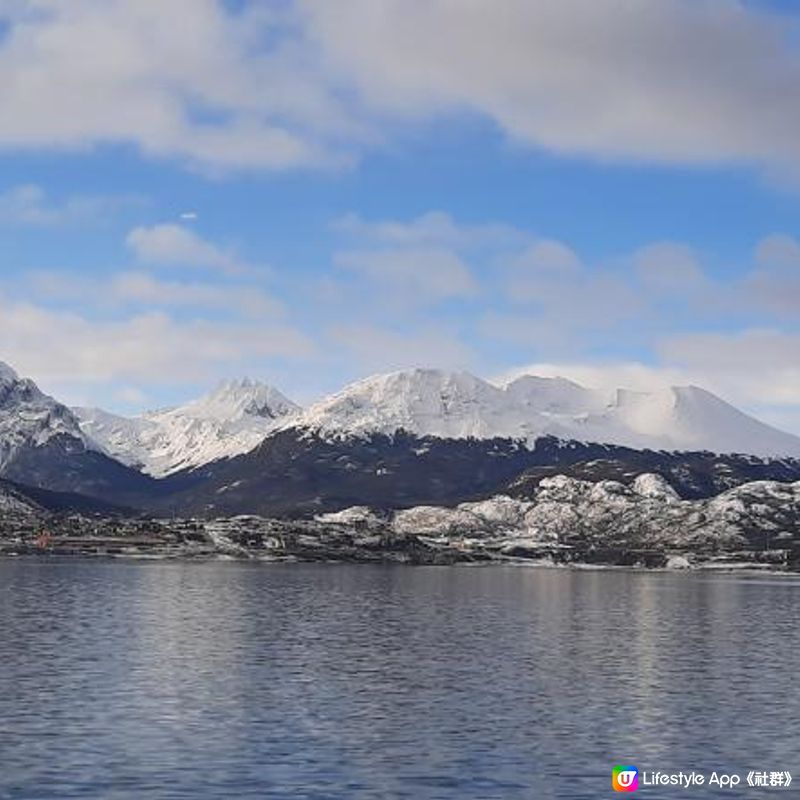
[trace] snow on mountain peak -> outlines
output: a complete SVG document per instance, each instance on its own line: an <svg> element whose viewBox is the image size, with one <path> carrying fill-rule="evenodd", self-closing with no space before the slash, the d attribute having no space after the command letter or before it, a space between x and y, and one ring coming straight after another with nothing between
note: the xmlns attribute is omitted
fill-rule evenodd
<svg viewBox="0 0 800 800"><path fill-rule="evenodd" d="M146 413L137 417L124 417L96 409L76 409L84 431L102 445L106 452L124 463L160 477L185 469L191 469L219 459L232 457L252 450L285 419L300 412L300 408L271 386L245 378L221 382L209 393L182 406Z"/></svg>
<svg viewBox="0 0 800 800"><path fill-rule="evenodd" d="M524 375L505 385L505 392L514 403L530 408L536 412L557 414L580 414L592 410L598 412L607 405L607 397L604 392L588 389L572 381L562 377L550 378L532 375Z"/></svg>
<svg viewBox="0 0 800 800"><path fill-rule="evenodd" d="M251 451L273 432L288 429L308 430L337 437L391 434L403 430L413 435L457 439L511 438L531 445L541 437L668 451L708 450L712 452L800 458L800 437L779 431L739 411L712 393L695 386L676 386L649 392L620 389L613 393L587 388L566 379L524 375L501 387L468 373L429 369L414 369L373 376L352 384L303 411L273 387L247 378L222 382L209 393L182 406L127 418L94 409L75 409L75 414L41 393L33 382L19 379L11 368L0 364L0 433L12 431L0 448L0 460L8 457L7 449L22 438L38 443L61 431L82 437L86 447L98 447L122 462L159 477Z"/></svg>
<svg viewBox="0 0 800 800"><path fill-rule="evenodd" d="M19 452L28 447L41 447L57 436L64 435L77 440L87 449L95 449L94 443L83 433L76 418L69 409L41 391L31 379L19 377L15 371L5 363L0 362L0 469L9 464Z"/></svg>
<svg viewBox="0 0 800 800"><path fill-rule="evenodd" d="M216 419L222 421L239 420L248 415L273 420L299 411L299 407L274 388L266 384L247 378L223 381L213 390L202 397L168 413L186 414L200 418Z"/></svg>
<svg viewBox="0 0 800 800"><path fill-rule="evenodd" d="M19 376L14 369L4 362L0 361L0 383L8 384L9 383L13 383L19 380Z"/></svg>
<svg viewBox="0 0 800 800"><path fill-rule="evenodd" d="M374 376L357 382L315 404L297 420L297 424L334 433L393 433L401 429L417 434L457 438L475 437L490 438L497 426L502 426L502 419L495 419L495 412L502 413L502 390L466 372L450 372L432 369L415 369Z"/></svg>
<svg viewBox="0 0 800 800"><path fill-rule="evenodd" d="M708 450L720 453L741 453L759 456L800 456L800 438L774 429L741 412L714 395L697 387L675 387L647 393L620 389L612 395L583 387L569 380L528 375L499 387L468 373L426 369L418 369L368 377L311 406L306 412L286 423L332 435L392 434L400 430L417 435L447 438L515 438L530 443L543 436L626 446L638 449L675 450Z"/></svg>

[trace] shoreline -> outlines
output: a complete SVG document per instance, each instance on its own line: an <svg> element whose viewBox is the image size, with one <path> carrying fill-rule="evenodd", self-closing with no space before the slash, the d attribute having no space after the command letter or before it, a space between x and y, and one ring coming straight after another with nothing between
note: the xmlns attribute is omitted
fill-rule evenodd
<svg viewBox="0 0 800 800"><path fill-rule="evenodd" d="M393 566L407 568L431 567L442 568L487 568L498 567L520 569L567 570L579 572L606 571L658 574L703 574L800 577L800 570L778 565L753 562L700 561L683 567L647 566L640 564L619 564L576 561L558 563L545 559L506 558L442 561L413 561L396 558L388 559L305 558L254 554L247 556L213 552L179 553L142 553L60 552L0 551L0 562L21 560L30 561L92 561L182 563L232 563L265 566L284 566L317 565L321 567L350 566Z"/></svg>

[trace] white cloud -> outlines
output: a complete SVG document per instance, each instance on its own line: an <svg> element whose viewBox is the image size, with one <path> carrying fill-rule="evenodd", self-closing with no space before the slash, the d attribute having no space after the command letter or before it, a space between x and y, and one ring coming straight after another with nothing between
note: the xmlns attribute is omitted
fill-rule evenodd
<svg viewBox="0 0 800 800"><path fill-rule="evenodd" d="M242 2L235 11L221 0L69 0L31 0L0 5L0 19L7 27L0 42L0 147L8 149L54 148L80 150L106 143L133 145L146 155L175 158L207 169L335 167L352 163L364 150L391 139L399 121L418 123L469 112L492 120L515 142L557 153L603 159L799 166L800 143L794 133L800 123L800 65L791 22L737 2L669 0L504 0L501 7L492 2L440 0L297 0L288 3Z"/></svg>
<svg viewBox="0 0 800 800"><path fill-rule="evenodd" d="M131 271L119 272L101 280L91 279L71 272L37 271L30 274L29 284L39 298L96 309L119 311L129 307L144 307L148 309L182 308L220 311L233 318L242 315L253 318L274 318L284 316L284 306L260 287L252 285L209 283L163 280L147 273Z"/></svg>
<svg viewBox="0 0 800 800"><path fill-rule="evenodd" d="M400 292L407 300L422 304L454 297L469 297L477 291L477 285L468 267L457 254L444 248L423 248L381 249L342 252L335 255L334 262L339 267L355 273L378 285L379 291Z"/></svg>
<svg viewBox="0 0 800 800"><path fill-rule="evenodd" d="M694 250L685 244L674 242L656 242L640 249L633 255L634 268L645 287L658 291L685 293L694 291L705 283L705 275Z"/></svg>
<svg viewBox="0 0 800 800"><path fill-rule="evenodd" d="M518 246L531 240L530 234L505 223L488 223L469 225L456 222L450 214L440 211L430 211L409 221L391 220L369 221L352 212L333 222L333 230L363 241L387 245L413 247L429 246L448 247L457 250L468 250L484 247Z"/></svg>
<svg viewBox="0 0 800 800"><path fill-rule="evenodd" d="M550 151L606 159L720 163L731 162L797 165L800 160L800 58L795 47L792 23L734 2L687 2L683 0L536 0L506 0L501 4L486 2L382 0L299 0L307 16L310 40L324 52L331 71L358 88L364 101L374 112L392 118L429 119L464 110L491 118L515 141Z"/></svg>
<svg viewBox="0 0 800 800"><path fill-rule="evenodd" d="M474 298L479 294L479 283L473 266L498 253L520 248L533 239L531 235L513 226L501 223L463 224L445 212L433 210L409 220L388 219L368 220L353 212L334 221L332 228L346 244L347 248L334 253L334 266L365 279L376 294L376 299L383 310L393 308L405 314L410 310L453 298ZM329 293L334 292L343 300L353 287L343 286L340 279L327 280L325 287Z"/></svg>
<svg viewBox="0 0 800 800"><path fill-rule="evenodd" d="M565 352L586 341L587 333L609 332L634 319L642 319L648 308L648 297L635 286L627 269L611 269L601 265L590 269L567 244L542 238L520 252L500 259L497 266L500 271L500 281L508 306L484 314L480 321L481 332L490 337L526 345L536 344L539 349L547 348L555 352Z"/></svg>
<svg viewBox="0 0 800 800"><path fill-rule="evenodd" d="M761 240L757 245L755 251L755 261L761 267L786 266L792 266L800 269L800 242L786 234L773 234Z"/></svg>
<svg viewBox="0 0 800 800"><path fill-rule="evenodd" d="M767 329L753 329L731 334L713 333L673 335L660 343L658 349L663 361L705 377L705 382L721 388L728 394L748 403L800 404L800 334Z"/></svg>
<svg viewBox="0 0 800 800"><path fill-rule="evenodd" d="M233 14L218 0L108 0L99 3L94 0L32 0L0 7L0 21L8 26L0 40L0 108L0 147L81 149L101 143L135 144L146 155L174 157L214 168L253 167L271 169L342 164L349 160L348 146L339 146L337 140L359 141L366 134L328 88L324 73L315 67L314 52L297 48L291 17L270 4L246 3L242 11Z"/></svg>
<svg viewBox="0 0 800 800"><path fill-rule="evenodd" d="M512 371L564 376L584 384L610 390L618 386L644 390L679 384L698 384L768 421L800 431L800 335L792 328L774 329L776 315L795 321L800 313L800 244L790 236L774 235L756 245L753 269L729 280L709 276L694 249L676 242L657 242L591 270L568 249L550 245L548 258L536 246L507 261L507 294L520 308L488 312L480 320L480 332L487 338L511 343L541 358L558 359ZM598 353L629 350L651 353L652 363L604 357ZM714 331L718 325L725 325L726 332ZM757 328L768 321L770 328Z"/></svg>
<svg viewBox="0 0 800 800"><path fill-rule="evenodd" d="M506 276L505 290L511 302L518 303L537 301L548 303L558 300L559 295L578 284L583 283L585 278L584 267L576 253L566 245L554 240L538 240L521 252L505 259L504 263Z"/></svg>
<svg viewBox="0 0 800 800"><path fill-rule="evenodd" d="M24 184L8 188L0 194L0 224L18 226L53 227L97 220L126 206L143 203L142 199L129 195L104 196L82 195L71 195L59 202L48 197L46 193L40 186L33 184Z"/></svg>
<svg viewBox="0 0 800 800"><path fill-rule="evenodd" d="M455 368L466 368L473 362L473 354L454 332L440 326L426 325L412 332L398 331L372 325L357 325L335 326L327 332L330 339L346 352L348 360L348 369L352 370L354 360L362 373L375 373L424 366Z"/></svg>
<svg viewBox="0 0 800 800"><path fill-rule="evenodd" d="M221 374L255 372L268 361L307 359L315 354L311 338L285 322L284 306L252 279L258 271L241 262L233 252L216 246L187 229L173 224L132 230L126 241L141 260L164 265L199 267L210 271L207 281L166 280L142 271L99 271L94 276L63 270L27 272L27 281L6 282L7 297L0 296L0 358L75 397L87 398L87 386L105 387L113 399L132 403L136 392L156 386L209 380ZM245 284L236 276L245 273L249 276Z"/></svg>
<svg viewBox="0 0 800 800"><path fill-rule="evenodd" d="M499 311L489 311L481 315L477 321L477 330L480 337L491 342L500 342L504 346L509 345L522 347L531 353L552 357L556 354L562 355L566 352L573 352L576 348L578 340L574 326L567 320L556 322L552 316L539 313L520 314L503 309Z"/></svg>
<svg viewBox="0 0 800 800"><path fill-rule="evenodd" d="M3 360L12 364L21 372L34 375L43 382L75 385L119 382L132 384L143 383L178 384L189 381L205 381L222 369L227 372L272 358L307 358L314 350L305 335L285 326L240 322L217 322L205 320L176 321L165 313L151 312L111 321L90 319L76 312L56 311L29 303L0 302L0 350Z"/></svg>
<svg viewBox="0 0 800 800"><path fill-rule="evenodd" d="M765 238L758 245L755 252L756 266L744 280L739 292L740 303L751 306L759 305L772 314L788 319L800 321L800 242L789 236L776 234Z"/></svg>
<svg viewBox="0 0 800 800"><path fill-rule="evenodd" d="M283 306L259 288L254 286L193 283L160 280L145 273L135 272L126 272L115 276L110 285L111 300L121 303L132 303L145 305L152 308L167 307L186 307L223 310L235 315L241 314L251 317L274 317L283 314Z"/></svg>
<svg viewBox="0 0 800 800"><path fill-rule="evenodd" d="M133 229L126 238L126 243L141 261L157 265L188 266L205 268L231 275L242 274L251 271L251 267L239 261L233 252L222 248L204 239L198 234L184 226L169 223L147 227L143 226Z"/></svg>

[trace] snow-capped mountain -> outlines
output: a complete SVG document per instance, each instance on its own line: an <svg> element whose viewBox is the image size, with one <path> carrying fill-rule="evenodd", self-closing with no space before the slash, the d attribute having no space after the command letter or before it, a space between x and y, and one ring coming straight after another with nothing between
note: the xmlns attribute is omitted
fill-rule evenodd
<svg viewBox="0 0 800 800"><path fill-rule="evenodd" d="M534 486L559 471L581 479L626 481L640 472L660 472L684 498L705 498L752 480L796 481L800 476L800 439L761 423L697 387L676 387L646 394L622 390L607 394L565 380L526 376L499 386L463 372L414 370L378 376L355 383L303 411L271 387L248 380L224 383L204 397L180 407L127 418L94 409L70 410L4 365L0 369L0 476L25 487L83 496L112 505L170 514L229 515L248 513L299 515L365 505L389 509L428 504L452 505ZM80 505L74 499L52 501L67 508Z"/></svg>
<svg viewBox="0 0 800 800"><path fill-rule="evenodd" d="M265 384L246 379L222 383L209 394L180 407L146 413L137 417L124 417L93 408L74 408L84 433L100 444L106 452L126 464L158 477L251 451L282 422L298 413L300 409L277 390Z"/></svg>
<svg viewBox="0 0 800 800"><path fill-rule="evenodd" d="M34 488L39 497L45 489L52 504L75 508L108 508L113 505L132 505L153 489L148 478L108 457L92 439L82 431L78 419L69 408L42 392L32 380L19 377L11 367L0 362L0 476L21 485L20 489Z"/></svg>
<svg viewBox="0 0 800 800"><path fill-rule="evenodd" d="M72 438L89 450L93 448L93 443L81 430L78 420L68 408L42 392L32 380L19 377L11 367L0 361L0 472L10 465L18 455L28 448L42 447L55 437L62 436Z"/></svg>
<svg viewBox="0 0 800 800"><path fill-rule="evenodd" d="M769 427L742 413L715 396L695 387L676 387L648 394L621 389L613 394L586 388L562 378L522 377L500 387L468 373L418 369L375 376L353 384L304 411L271 386L245 379L223 383L204 397L176 408L126 418L94 408L74 408L84 435L111 456L150 475L160 477L248 453L277 431L309 431L326 438L390 436L401 430L415 436L457 440L506 438L525 441L530 446L543 437L657 450L707 450L720 453L744 453L757 456L800 457L800 438Z"/></svg>
<svg viewBox="0 0 800 800"><path fill-rule="evenodd" d="M767 457L800 457L800 437L779 431L741 412L709 392L693 386L674 387L652 392L636 392L620 389L614 394L588 389L561 378L522 377L500 387L467 373L417 369L372 377L353 384L314 405L288 424L331 436L390 435L400 430L416 435L458 439L472 438L487 439L498 437L526 440L529 444L544 436L654 450L707 450L719 453L739 453Z"/></svg>

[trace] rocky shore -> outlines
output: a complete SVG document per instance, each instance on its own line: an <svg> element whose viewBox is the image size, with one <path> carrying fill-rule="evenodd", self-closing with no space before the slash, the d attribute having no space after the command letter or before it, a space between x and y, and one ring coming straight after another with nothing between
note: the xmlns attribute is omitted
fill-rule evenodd
<svg viewBox="0 0 800 800"><path fill-rule="evenodd" d="M52 514L9 495L0 501L0 555L41 554L193 558L220 557L282 561L429 564L504 562L685 568L747 565L786 570L800 570L800 483L753 482L704 500L682 500L662 476L644 473L628 486L614 481L589 482L563 476L544 478L525 499L500 496L452 507L422 506L392 511L355 507L302 520L241 516L211 520L131 518Z"/></svg>

